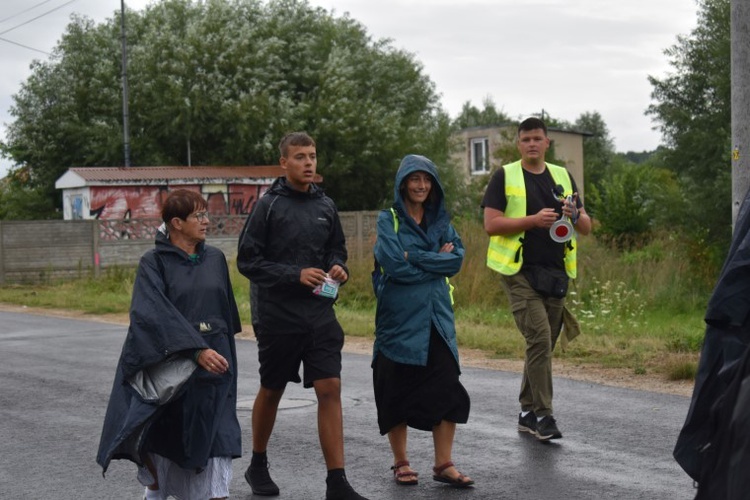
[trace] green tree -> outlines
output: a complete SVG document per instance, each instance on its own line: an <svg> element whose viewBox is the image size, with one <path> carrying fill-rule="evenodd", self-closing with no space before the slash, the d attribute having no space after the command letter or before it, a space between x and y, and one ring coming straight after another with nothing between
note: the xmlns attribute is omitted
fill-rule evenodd
<svg viewBox="0 0 750 500"><path fill-rule="evenodd" d="M411 52L394 49L389 40L373 40L364 27L346 15L338 18L301 0L211 0L163 0L137 12L127 12L132 165L262 165L278 163L277 142L286 131L305 130L316 139L324 185L342 210L375 208L392 195L389 188L401 157L416 151L434 158L447 158L447 140L450 130L445 124L435 87ZM98 25L83 17L74 17L49 61L35 63L31 75L14 98L5 154L29 173L27 187L43 192L59 205L53 182L71 166L119 165L123 163L120 67L120 14Z"/></svg>
<svg viewBox="0 0 750 500"><path fill-rule="evenodd" d="M107 34L104 26L95 27L91 21L76 17L54 51L52 59L47 62L35 61L32 65L32 73L14 99L10 112L16 119L8 128L3 154L17 164L15 180L7 186L7 190L21 189L18 199L29 193L48 198L49 202L42 205L59 206L59 196L54 189L54 182L69 166L77 165L114 164L114 154L119 146L122 133L117 117L121 115L117 76L119 71L111 59L116 41L113 34ZM69 57L63 57L63 53L70 53Z"/></svg>
<svg viewBox="0 0 750 500"><path fill-rule="evenodd" d="M653 89L652 96L656 102L646 110L658 123L666 143L662 156L663 165L677 174L686 198L694 201L685 207L685 231L692 232L701 243L715 249L715 257L722 260L731 237L731 169L729 152L731 147L730 0L699 0L698 26L687 36L680 36L675 45L665 51L674 71L663 78L648 77Z"/></svg>
<svg viewBox="0 0 750 500"><path fill-rule="evenodd" d="M476 107L469 101L465 102L460 113L454 120L453 125L457 130L474 127L493 126L508 124L512 121L507 114L501 110L498 110L494 102L491 98L488 97L483 100L481 109Z"/></svg>
<svg viewBox="0 0 750 500"><path fill-rule="evenodd" d="M26 171L19 169L0 180L0 220L30 220L59 219L62 215L60 211L56 211L51 199L41 190L29 187L25 177Z"/></svg>
<svg viewBox="0 0 750 500"><path fill-rule="evenodd" d="M652 151L643 151L639 152L629 151L625 153L617 153L617 156L621 157L621 158L631 162L637 164L643 163L650 160L653 156L663 149L663 146L658 146L656 150Z"/></svg>
<svg viewBox="0 0 750 500"><path fill-rule="evenodd" d="M610 136L608 128L602 117L597 111L582 113L571 127L576 130L592 134L583 138L583 152L585 173L584 180L584 190L587 194L586 201L586 209L592 216L596 216L598 209L598 198L594 194L601 188L602 182L612 165L615 155L614 143Z"/></svg>

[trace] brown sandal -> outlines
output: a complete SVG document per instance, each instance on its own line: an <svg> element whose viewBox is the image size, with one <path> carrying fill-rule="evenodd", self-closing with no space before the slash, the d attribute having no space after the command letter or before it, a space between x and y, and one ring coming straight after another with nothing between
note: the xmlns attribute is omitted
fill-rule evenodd
<svg viewBox="0 0 750 500"><path fill-rule="evenodd" d="M399 471L400 468L405 467L410 467L410 463L406 460L403 460L396 463L391 469L394 475L394 479L396 483L403 486L414 485L418 485L418 473L412 470L406 471ZM406 477L411 477L414 479L401 479Z"/></svg>
<svg viewBox="0 0 750 500"><path fill-rule="evenodd" d="M463 474L459 472L459 475L455 478L453 478L443 475L443 472L450 467L454 467L454 464L451 460L439 466L433 468L434 475L433 476L433 480L451 485L452 487L459 488L463 488L471 486L474 484L474 480L469 479Z"/></svg>

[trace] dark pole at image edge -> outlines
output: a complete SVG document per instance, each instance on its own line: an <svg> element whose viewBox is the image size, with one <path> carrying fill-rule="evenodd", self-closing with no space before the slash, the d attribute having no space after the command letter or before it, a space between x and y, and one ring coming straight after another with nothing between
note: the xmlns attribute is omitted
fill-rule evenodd
<svg viewBox="0 0 750 500"><path fill-rule="evenodd" d="M731 157L732 179L732 226L735 224L741 203L745 199L750 183L750 120L748 120L747 111L750 105L750 3L745 0L731 0L731 124L732 134Z"/></svg>
<svg viewBox="0 0 750 500"><path fill-rule="evenodd" d="M123 119L123 135L124 157L124 166L129 168L130 164L129 124L128 99L127 64L127 48L125 22L125 7L124 0L121 0L121 28L122 50L122 77Z"/></svg>

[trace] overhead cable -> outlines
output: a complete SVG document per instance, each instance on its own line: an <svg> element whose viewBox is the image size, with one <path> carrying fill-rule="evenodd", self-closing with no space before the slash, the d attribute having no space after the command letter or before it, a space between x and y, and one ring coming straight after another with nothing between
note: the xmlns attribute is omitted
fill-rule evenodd
<svg viewBox="0 0 750 500"><path fill-rule="evenodd" d="M20 27L28 24L38 19L58 10L78 0L69 0L69 1L59 6L49 10L37 16L17 25L5 30L0 32L0 35L3 35Z"/></svg>
<svg viewBox="0 0 750 500"><path fill-rule="evenodd" d="M30 7L22 11L0 20L0 24L19 16L36 8L44 4L48 3L53 0L44 0L44 1Z"/></svg>

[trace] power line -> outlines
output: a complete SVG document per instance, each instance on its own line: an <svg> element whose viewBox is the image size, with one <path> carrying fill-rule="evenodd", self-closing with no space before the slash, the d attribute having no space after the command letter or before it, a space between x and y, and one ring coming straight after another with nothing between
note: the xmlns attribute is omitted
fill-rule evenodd
<svg viewBox="0 0 750 500"><path fill-rule="evenodd" d="M1 32L0 35L2 35L34 21L66 6L76 1L77 0L71 0L59 6L49 10L35 17ZM0 40L32 51L51 56L51 53L19 43L0 36ZM53 0L45 0L23 11L0 20L0 24L18 16L52 1Z"/></svg>
<svg viewBox="0 0 750 500"><path fill-rule="evenodd" d="M69 0L69 1L59 6L49 10L37 16L17 25L10 28L1 32L0 31L0 35L3 35L9 32L34 21L66 6L78 0Z"/></svg>
<svg viewBox="0 0 750 500"><path fill-rule="evenodd" d="M38 49L16 42L7 39L3 37L0 37L0 41L2 41L30 50L44 54L48 56L51 56L52 54L42 50Z"/></svg>
<svg viewBox="0 0 750 500"><path fill-rule="evenodd" d="M35 9L40 6L44 4L48 3L53 0L45 0L22 11L0 20L0 24L1 24L9 20L19 16L25 13Z"/></svg>

